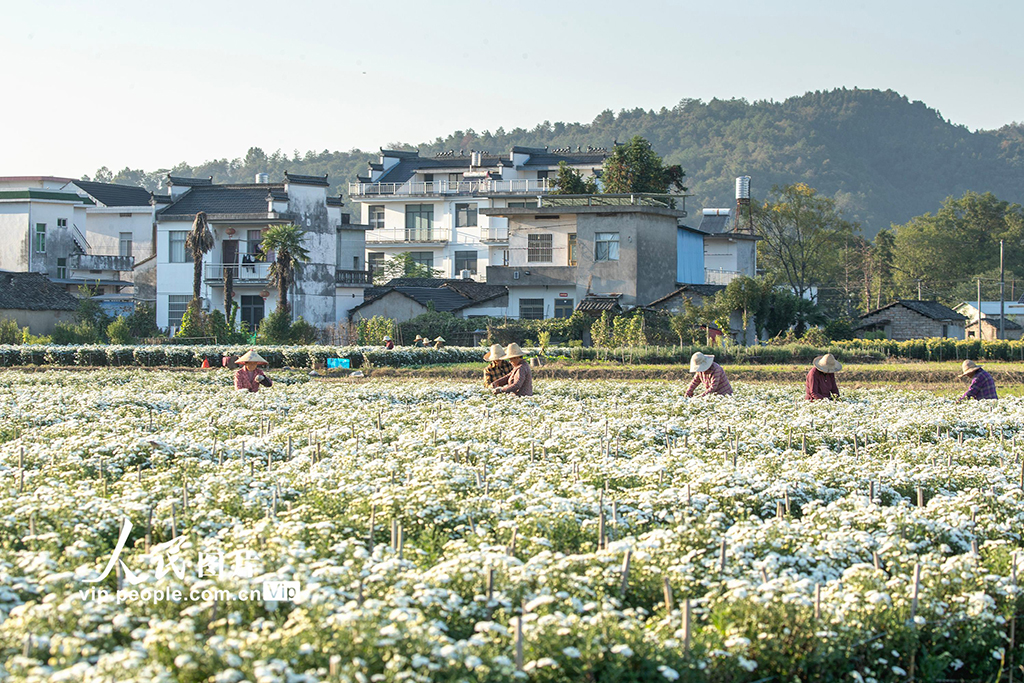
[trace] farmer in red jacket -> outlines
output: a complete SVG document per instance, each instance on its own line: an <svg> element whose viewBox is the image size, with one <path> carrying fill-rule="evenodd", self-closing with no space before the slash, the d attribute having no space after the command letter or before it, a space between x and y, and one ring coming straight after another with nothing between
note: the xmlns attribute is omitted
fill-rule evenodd
<svg viewBox="0 0 1024 683"><path fill-rule="evenodd" d="M831 353L815 358L807 375L805 399L810 401L837 398L840 396L834 374L842 369L842 366Z"/></svg>

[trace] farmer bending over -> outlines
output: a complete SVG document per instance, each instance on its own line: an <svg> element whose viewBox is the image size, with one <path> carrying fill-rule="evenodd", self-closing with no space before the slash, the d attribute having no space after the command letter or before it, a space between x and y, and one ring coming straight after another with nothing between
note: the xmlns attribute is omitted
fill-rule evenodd
<svg viewBox="0 0 1024 683"><path fill-rule="evenodd" d="M690 372L696 374L684 393L688 397L693 397L698 385L703 387L703 391L699 396L706 396L714 394L721 395L731 395L733 390L726 376L723 368L718 364L714 362L714 356L697 352L691 357L690 366Z"/></svg>
<svg viewBox="0 0 1024 683"><path fill-rule="evenodd" d="M528 364L524 362L522 349L515 343L511 343L500 360L510 361L512 368L511 372L495 381L492 386L493 393L509 393L519 396L532 396L532 373Z"/></svg>
<svg viewBox="0 0 1024 683"><path fill-rule="evenodd" d="M484 379L486 388L493 388L497 380L511 373L513 369L511 362L500 358L504 354L504 350L499 344L492 344L489 351L483 356L483 360L489 361L489 365L484 369Z"/></svg>
<svg viewBox="0 0 1024 683"><path fill-rule="evenodd" d="M243 366L236 371L234 376L235 388L239 390L247 390L254 393L258 391L261 385L265 387L272 387L272 380L263 371L260 366L266 366L270 364L254 350L250 350L235 361Z"/></svg>
<svg viewBox="0 0 1024 683"><path fill-rule="evenodd" d="M962 364L962 374L958 377L972 376L971 382L969 388L955 401L959 402L969 399L981 400L988 399L997 399L997 394L994 379L991 375L973 360L965 360Z"/></svg>
<svg viewBox="0 0 1024 683"><path fill-rule="evenodd" d="M805 399L809 401L836 398L840 396L834 374L842 369L842 366L831 353L815 358L806 379L806 390Z"/></svg>

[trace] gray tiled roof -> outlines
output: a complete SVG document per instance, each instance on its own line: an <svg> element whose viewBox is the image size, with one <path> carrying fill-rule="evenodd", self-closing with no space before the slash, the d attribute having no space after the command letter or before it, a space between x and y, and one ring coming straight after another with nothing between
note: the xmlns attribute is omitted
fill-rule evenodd
<svg viewBox="0 0 1024 683"><path fill-rule="evenodd" d="M446 288L414 287L396 287L395 290L415 300L426 307L432 301L435 310L449 312L474 304L472 300L456 292Z"/></svg>
<svg viewBox="0 0 1024 683"><path fill-rule="evenodd" d="M897 300L886 305L862 315L859 317L864 318L897 305L901 305L926 317L939 321L955 321L959 322L965 320L965 316L944 305L931 301L909 300Z"/></svg>
<svg viewBox="0 0 1024 683"><path fill-rule="evenodd" d="M151 195L149 191L141 187L77 180L73 183L97 201L107 206L149 206Z"/></svg>
<svg viewBox="0 0 1024 683"><path fill-rule="evenodd" d="M409 287L424 288L445 288L453 291L473 301L483 301L507 293L507 288L503 286L483 283L472 280L449 278L393 278L380 289ZM370 290L363 296L368 299Z"/></svg>
<svg viewBox="0 0 1024 683"><path fill-rule="evenodd" d="M321 186L325 187L329 186L327 173L322 176L303 175L291 173L285 171L285 177L288 182L297 184Z"/></svg>
<svg viewBox="0 0 1024 683"><path fill-rule="evenodd" d="M687 284L679 286L676 290L652 302L647 305L652 307L669 300L680 295L692 294L704 297L712 296L725 289L725 285L703 284Z"/></svg>
<svg viewBox="0 0 1024 683"><path fill-rule="evenodd" d="M382 175L376 182L397 183L404 183L413 177L417 171L424 171L428 172L432 169L464 168L468 170L471 165L471 156L462 156L430 158L411 157L402 159ZM511 166L511 162L505 157L488 156L484 155L481 160L483 169L496 169L502 166Z"/></svg>
<svg viewBox="0 0 1024 683"><path fill-rule="evenodd" d="M201 210L210 215L223 214L261 214L265 216L268 211L268 193L273 192L284 192L283 185L267 184L254 184L252 185L222 185L194 187L171 204L158 212L158 220L165 220L172 216L193 216Z"/></svg>
<svg viewBox="0 0 1024 683"><path fill-rule="evenodd" d="M550 153L531 155L523 166L558 166L560 162L564 161L570 165L598 165L602 164L608 155L606 152Z"/></svg>
<svg viewBox="0 0 1024 683"><path fill-rule="evenodd" d="M36 311L51 310L73 311L78 309L78 300L62 287L52 282L44 275L37 273L0 271L0 310L32 310Z"/></svg>
<svg viewBox="0 0 1024 683"><path fill-rule="evenodd" d="M212 185L212 176L205 178L193 178L169 175L167 175L169 185L174 185L187 187L204 186Z"/></svg>
<svg viewBox="0 0 1024 683"><path fill-rule="evenodd" d="M1003 322L1003 326L1005 330L1018 330L1022 329L1022 326L1010 318L1006 317ZM983 320L997 329L1000 325L1000 316L984 316ZM972 321L967 326L976 326L976 321Z"/></svg>

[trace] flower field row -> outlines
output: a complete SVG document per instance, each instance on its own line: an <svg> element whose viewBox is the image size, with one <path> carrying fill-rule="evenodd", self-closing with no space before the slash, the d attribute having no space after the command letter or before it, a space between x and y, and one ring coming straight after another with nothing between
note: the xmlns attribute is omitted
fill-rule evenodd
<svg viewBox="0 0 1024 683"><path fill-rule="evenodd" d="M403 382L325 383L282 372L271 391L235 392L226 373L189 375L109 369L85 373L0 373L0 654L3 680L432 681L583 680L812 681L992 680L1024 662L1017 626L1024 469L1024 399L959 404L924 393L860 390L837 402L805 403L794 389L737 384L735 397L688 401L672 383L541 382L532 398L493 397L471 383Z"/></svg>

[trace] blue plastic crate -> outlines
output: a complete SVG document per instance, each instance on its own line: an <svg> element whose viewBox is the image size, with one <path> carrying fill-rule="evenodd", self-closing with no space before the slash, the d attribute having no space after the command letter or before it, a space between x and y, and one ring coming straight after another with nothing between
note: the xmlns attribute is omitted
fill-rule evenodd
<svg viewBox="0 0 1024 683"><path fill-rule="evenodd" d="M346 358L327 358L326 361L327 368L330 369L342 368L349 369L350 367L350 359Z"/></svg>

